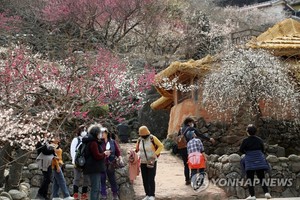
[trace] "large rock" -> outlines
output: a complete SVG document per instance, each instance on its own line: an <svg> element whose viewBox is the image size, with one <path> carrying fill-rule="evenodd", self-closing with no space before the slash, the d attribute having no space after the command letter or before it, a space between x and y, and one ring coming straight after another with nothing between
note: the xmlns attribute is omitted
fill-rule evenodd
<svg viewBox="0 0 300 200"><path fill-rule="evenodd" d="M120 185L119 191L119 195L121 200L125 200L134 199L135 195L132 185L128 183L123 183L125 184Z"/></svg>
<svg viewBox="0 0 300 200"><path fill-rule="evenodd" d="M0 195L0 199L5 200L13 200L12 196L8 193L6 192L2 192Z"/></svg>
<svg viewBox="0 0 300 200"><path fill-rule="evenodd" d="M144 106L139 112L139 117L138 115L140 125L145 125L149 128L150 132L156 136L161 139L166 138L168 130L169 114L169 112L164 110L152 110L150 106L150 104L159 98L160 96L153 88L149 93L147 98L148 102Z"/></svg>
<svg viewBox="0 0 300 200"><path fill-rule="evenodd" d="M18 190L10 190L9 193L14 200L25 200L26 196L26 193Z"/></svg>

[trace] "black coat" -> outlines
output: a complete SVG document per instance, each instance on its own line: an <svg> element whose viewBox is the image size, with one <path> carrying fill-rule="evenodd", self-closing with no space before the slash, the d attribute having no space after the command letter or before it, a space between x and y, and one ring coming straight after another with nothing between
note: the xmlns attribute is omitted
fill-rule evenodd
<svg viewBox="0 0 300 200"><path fill-rule="evenodd" d="M83 169L83 173L86 174L91 174L105 172L105 158L104 151L101 147L101 142L100 142L95 138L93 136L89 135L89 136L82 139L82 143L86 145L85 149L85 153L86 163ZM95 147L96 145L96 148L92 148Z"/></svg>

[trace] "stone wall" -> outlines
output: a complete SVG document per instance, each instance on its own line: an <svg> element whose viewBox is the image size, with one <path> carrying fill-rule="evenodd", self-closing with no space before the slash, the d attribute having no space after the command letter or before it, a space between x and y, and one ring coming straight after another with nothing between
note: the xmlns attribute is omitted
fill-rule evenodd
<svg viewBox="0 0 300 200"><path fill-rule="evenodd" d="M204 143L205 147L206 154L216 154L220 155L227 154L238 153L240 145L242 141L246 136L246 128L247 124L252 123L247 120L245 122L235 123L231 125L219 122L215 123L207 123L203 118L199 118L197 123L197 127L201 134L206 134L210 137L215 138L216 144L212 146L208 143ZM300 152L299 142L300 142L300 125L293 125L292 123L284 121L278 121L263 119L261 119L258 124L258 131L257 135L263 139L266 144L266 147L268 151L273 154L277 150L285 154L280 156L287 156L291 154L299 154ZM273 146L277 146L274 150Z"/></svg>
<svg viewBox="0 0 300 200"><path fill-rule="evenodd" d="M236 198L243 199L249 195L247 188L247 182L244 176L242 176L240 165L241 156L237 154L223 155L221 156L214 154L208 156L207 169L206 169L209 179L211 180L210 184L215 184L220 187L224 189L227 194L229 198ZM291 155L287 157L278 157L275 155L268 155L267 159L273 169L266 175L267 181L270 185L270 192L273 197L296 197L300 196L300 156L295 155ZM258 186L255 186L256 196L259 197L263 197L263 192L261 187L258 183Z"/></svg>
<svg viewBox="0 0 300 200"><path fill-rule="evenodd" d="M33 163L29 165L27 166L29 167L25 167L23 171L23 181L30 184L31 196L29 197L33 200L36 195L42 180L42 173L40 169L39 171L37 164ZM132 199L134 198L134 194L132 185L129 183L128 172L128 166L125 167L121 169L116 169L116 178L119 188L120 199L122 200ZM65 167L64 171L65 179L71 193L72 195L73 188L72 184L73 178L73 165L67 164ZM109 189L109 184L107 181L108 190L108 194L111 195L110 188ZM53 191L51 190L52 187L50 184L49 192Z"/></svg>
<svg viewBox="0 0 300 200"><path fill-rule="evenodd" d="M42 180L42 174L41 170L39 170L35 160L37 155L34 151L28 160L27 165L23 168L21 184L19 190L12 190L7 193L0 188L0 200L25 200L34 199L41 184ZM130 183L128 175L128 164L123 168L116 170L116 178L119 190L119 196L121 200L134 199L134 192L133 187ZM73 169L74 167L71 163L71 158L69 154L66 150L63 155L63 159L65 162L64 175L71 194L73 193L73 187L72 183L73 179ZM126 153L122 148L122 155L125 163L128 163ZM110 190L110 186L107 181L107 186L108 198L112 195ZM52 190L52 184L50 184L49 189L49 196Z"/></svg>

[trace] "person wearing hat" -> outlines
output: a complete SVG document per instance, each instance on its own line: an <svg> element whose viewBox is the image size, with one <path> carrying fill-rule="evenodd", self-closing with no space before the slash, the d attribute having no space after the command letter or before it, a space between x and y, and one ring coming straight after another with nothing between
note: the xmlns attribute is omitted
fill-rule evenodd
<svg viewBox="0 0 300 200"><path fill-rule="evenodd" d="M268 192L268 188L266 184L265 177L265 171L266 171L270 170L269 165L266 160L264 154L264 144L261 138L257 136L256 135L257 129L253 124L249 124L246 129L248 137L244 139L240 147L240 152L245 154L245 156L242 160L241 162L246 172L247 178L249 181L250 179L250 184L248 188L249 190L250 196L245 199L250 200L256 200L254 186L254 176L256 172L256 174L259 180L262 185L263 190L267 199L270 199L271 197L270 193Z"/></svg>
<svg viewBox="0 0 300 200"><path fill-rule="evenodd" d="M157 159L164 146L163 145L158 138L150 133L149 129L145 126L141 126L139 129L139 135L140 137L137 142L136 147L136 152L140 152L141 165L141 171L144 189L146 196L143 200L155 200L155 179L157 164Z"/></svg>

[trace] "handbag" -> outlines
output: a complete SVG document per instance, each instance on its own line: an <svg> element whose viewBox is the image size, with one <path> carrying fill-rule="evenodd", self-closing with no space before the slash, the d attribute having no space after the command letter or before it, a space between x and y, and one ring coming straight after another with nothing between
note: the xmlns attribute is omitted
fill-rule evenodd
<svg viewBox="0 0 300 200"><path fill-rule="evenodd" d="M151 159L152 160L148 160L147 154L145 150L145 148L144 141L142 141L144 151L147 162L147 168L154 168L155 162L155 160Z"/></svg>
<svg viewBox="0 0 300 200"><path fill-rule="evenodd" d="M180 149L186 148L187 147L187 143L186 139L185 134L188 130L190 128L186 128L184 132L182 134L182 128L180 129L180 133L177 137L176 140L177 144L177 148Z"/></svg>
<svg viewBox="0 0 300 200"><path fill-rule="evenodd" d="M120 159L114 159L113 161L109 161L108 164L108 170L112 171L116 169L119 169L125 167L124 162Z"/></svg>

